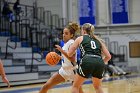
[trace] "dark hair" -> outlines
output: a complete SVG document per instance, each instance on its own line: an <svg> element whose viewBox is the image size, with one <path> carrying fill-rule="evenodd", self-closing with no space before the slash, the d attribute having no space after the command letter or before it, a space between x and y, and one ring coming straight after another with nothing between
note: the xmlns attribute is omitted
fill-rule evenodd
<svg viewBox="0 0 140 93"><path fill-rule="evenodd" d="M74 22L70 22L66 27L68 30L69 28L70 33L74 35L72 36L75 36L75 32L79 31L80 28L78 24Z"/></svg>

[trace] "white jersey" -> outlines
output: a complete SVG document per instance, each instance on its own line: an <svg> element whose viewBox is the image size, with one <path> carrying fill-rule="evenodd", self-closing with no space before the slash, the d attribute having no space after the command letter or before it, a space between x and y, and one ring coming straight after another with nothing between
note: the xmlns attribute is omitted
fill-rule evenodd
<svg viewBox="0 0 140 93"><path fill-rule="evenodd" d="M62 63L62 67L73 67L73 66L72 62L68 59L62 54L62 59L63 57ZM66 42L62 48L65 52L69 52L68 51L70 47L74 42L73 38L72 40L71 38L67 43ZM75 56L76 61L77 59L77 57Z"/></svg>
<svg viewBox="0 0 140 93"><path fill-rule="evenodd" d="M74 74L74 70L75 70L77 66L74 66L73 63L62 54L62 66L59 71L59 74L66 80L73 80L74 76L75 72ZM65 52L69 52L68 51L70 47L74 42L73 38L72 40L71 38L67 43L66 42L62 48ZM77 61L77 56L75 56L75 57ZM77 55L77 54L76 53L76 55Z"/></svg>

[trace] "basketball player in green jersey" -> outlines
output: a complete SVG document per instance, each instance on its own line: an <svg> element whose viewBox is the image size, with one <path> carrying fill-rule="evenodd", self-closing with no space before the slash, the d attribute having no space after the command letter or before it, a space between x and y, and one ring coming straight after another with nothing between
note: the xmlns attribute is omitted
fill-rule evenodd
<svg viewBox="0 0 140 93"><path fill-rule="evenodd" d="M92 77L92 82L94 82L93 85L95 89L96 93L103 93L102 87L101 86L102 78L104 73L105 67L105 62L107 63L111 58L111 56L105 45L98 37L94 35L94 27L93 25L89 23L85 23L82 27L82 36L78 37L74 42L72 46L70 48L67 54L70 58L72 56L74 51L79 47L80 47L81 55L81 59L80 64L78 68L76 76L74 80L74 82L72 88L72 93L79 93L79 89L80 87L87 78ZM102 52L105 55L104 60L101 56Z"/></svg>

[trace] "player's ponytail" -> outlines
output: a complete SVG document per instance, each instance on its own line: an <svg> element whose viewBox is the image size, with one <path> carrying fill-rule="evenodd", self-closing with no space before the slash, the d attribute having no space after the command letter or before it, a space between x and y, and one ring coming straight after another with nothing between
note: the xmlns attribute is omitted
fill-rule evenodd
<svg viewBox="0 0 140 93"><path fill-rule="evenodd" d="M99 37L95 35L94 36L94 32L95 30L94 25L93 25L89 23L85 23L84 25L83 23L82 29L86 31L89 36L99 41L101 45L104 44L106 43Z"/></svg>
<svg viewBox="0 0 140 93"><path fill-rule="evenodd" d="M94 35L94 30L95 30L93 25L89 23L85 23L84 25L83 23L82 29L86 31L88 35L91 35L89 36L95 38Z"/></svg>

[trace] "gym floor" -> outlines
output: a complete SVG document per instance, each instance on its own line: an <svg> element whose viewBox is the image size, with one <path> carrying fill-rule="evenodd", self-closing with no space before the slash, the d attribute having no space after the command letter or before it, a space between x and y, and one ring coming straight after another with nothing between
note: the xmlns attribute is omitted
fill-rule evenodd
<svg viewBox="0 0 140 93"><path fill-rule="evenodd" d="M108 78L104 78L103 83L103 87L104 93L140 93L140 75L136 74L132 74L134 75L120 76L116 76ZM32 84L34 85L19 86L8 88L0 88L0 93L38 93L40 89L43 84ZM57 85L57 86L50 90L49 91L48 93L71 93L71 84L69 83L64 83ZM85 93L95 93L95 91L92 85L92 83L90 79L86 80L83 86L83 89Z"/></svg>

